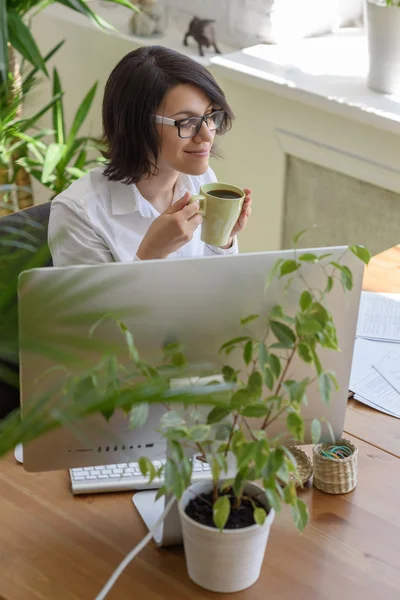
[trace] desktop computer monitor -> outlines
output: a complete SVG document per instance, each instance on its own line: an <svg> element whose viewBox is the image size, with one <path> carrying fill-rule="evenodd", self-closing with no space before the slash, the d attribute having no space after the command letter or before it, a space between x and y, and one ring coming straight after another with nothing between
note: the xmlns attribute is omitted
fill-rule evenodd
<svg viewBox="0 0 400 600"><path fill-rule="evenodd" d="M239 321L246 315L262 313L276 304L281 304L286 312L297 311L301 281L296 278L290 291L285 292L286 280L274 280L265 293L266 277L277 260L294 258L293 250L227 256L37 269L21 274L19 286L20 360L22 413L26 411L32 398L45 392L65 379L64 366L78 373L85 363L99 360L101 344L106 342L121 359L127 355L125 340L112 319L104 319L92 334L98 349L87 344L92 323L105 314L120 317L131 331L142 357L154 364L161 355L161 348L167 341L178 340L183 344L189 362L212 364L217 372L224 363L224 358L219 352L220 346L229 339L244 334ZM101 416L90 416L73 425L63 426L24 446L24 468L29 471L38 471L131 462L146 454L152 460L165 456L165 442L156 429L165 407L158 404L151 407L150 418L144 427L132 430L125 415L118 410L108 422ZM319 255L331 253L329 260L341 260L353 272L354 284L352 290L345 293L337 281L327 298L327 307L332 312L337 331L340 353L325 349L319 353L323 366L335 373L339 384L339 391L333 391L329 405L323 404L316 384L308 390L308 405L303 407L302 414L305 421L305 443L310 442L310 423L315 416L329 421L337 438L342 436L363 271L363 264L343 247L307 250ZM324 289L327 277L319 263L303 264L304 275L311 288ZM309 365L297 360L291 366L291 378L303 378L309 373ZM284 421L277 419L272 434L285 431ZM65 350L74 348L74 361L65 363ZM322 439L328 440L328 430L323 428Z"/></svg>

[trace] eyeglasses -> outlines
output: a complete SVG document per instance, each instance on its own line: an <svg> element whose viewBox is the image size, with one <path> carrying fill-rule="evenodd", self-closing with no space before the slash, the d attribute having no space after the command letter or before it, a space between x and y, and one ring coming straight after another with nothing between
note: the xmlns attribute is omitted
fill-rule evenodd
<svg viewBox="0 0 400 600"><path fill-rule="evenodd" d="M225 117L225 112L222 110L217 110L203 116L195 116L180 120L176 120L162 116L154 115L154 118L156 123L174 126L178 128L178 133L179 137L184 139L193 137L199 133L204 121L210 131L217 131L221 126Z"/></svg>

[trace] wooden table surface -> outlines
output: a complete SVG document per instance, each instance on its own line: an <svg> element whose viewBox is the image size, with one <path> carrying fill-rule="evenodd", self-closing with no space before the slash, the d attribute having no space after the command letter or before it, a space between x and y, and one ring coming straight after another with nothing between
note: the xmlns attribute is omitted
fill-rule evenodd
<svg viewBox="0 0 400 600"><path fill-rule="evenodd" d="M358 486L348 495L330 496L310 487L301 493L310 510L310 524L302 535L298 533L286 508L276 519L271 531L261 577L253 587L240 593L224 595L233 600L400 600L400 421L351 400L346 415L345 432L359 448ZM68 473L62 472L28 474L10 455L0 463L0 600L93 600L121 560L145 535L146 529L132 504L130 493L110 494L76 497L71 496ZM125 571L107 598L113 600L210 600L219 597L194 585L187 576L182 548L158 549L151 542ZM378 255L366 272L363 288L378 291L400 291L400 245L385 255ZM374 287L374 272L383 288Z"/></svg>

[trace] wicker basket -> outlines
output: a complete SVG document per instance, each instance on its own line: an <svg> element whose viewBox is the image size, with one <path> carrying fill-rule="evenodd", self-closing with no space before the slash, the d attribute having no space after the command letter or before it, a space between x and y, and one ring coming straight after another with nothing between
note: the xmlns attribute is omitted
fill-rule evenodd
<svg viewBox="0 0 400 600"><path fill-rule="evenodd" d="M301 482L297 479L293 473L290 473L289 478L290 480L295 482L296 487L304 486L310 479L312 475L313 471L312 463L310 459L304 451L294 445L288 448L293 455L296 461L297 468L300 478Z"/></svg>
<svg viewBox="0 0 400 600"><path fill-rule="evenodd" d="M314 472L313 481L313 485L318 489L324 492L332 494L342 494L347 493L353 490L357 483L357 458L358 450L349 440L341 438L337 441L335 445L346 446L352 450L352 455L342 459L329 458L322 455L321 451L332 446L332 444L318 444L313 447L313 468Z"/></svg>

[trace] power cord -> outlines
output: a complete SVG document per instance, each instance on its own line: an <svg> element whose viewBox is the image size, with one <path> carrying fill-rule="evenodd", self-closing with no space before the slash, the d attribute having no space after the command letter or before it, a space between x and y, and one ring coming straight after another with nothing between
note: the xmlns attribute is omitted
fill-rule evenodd
<svg viewBox="0 0 400 600"><path fill-rule="evenodd" d="M95 599L96 600L104 600L116 582L119 577L132 560L137 556L145 546L149 543L171 509L175 501L175 497L172 497L168 503L164 511L156 522L152 528L139 544L127 555L116 569Z"/></svg>

